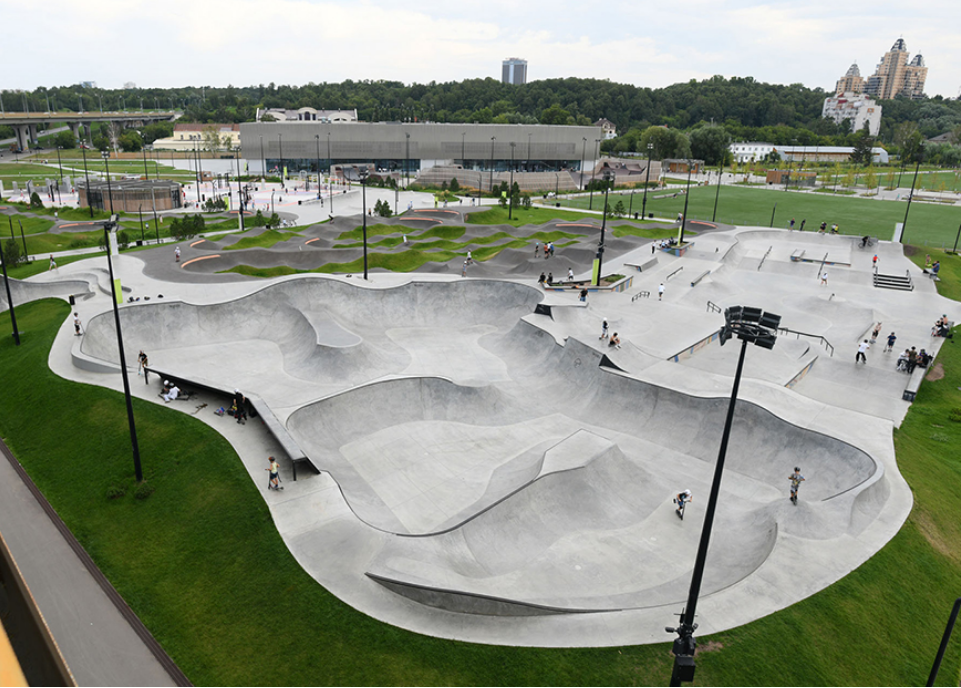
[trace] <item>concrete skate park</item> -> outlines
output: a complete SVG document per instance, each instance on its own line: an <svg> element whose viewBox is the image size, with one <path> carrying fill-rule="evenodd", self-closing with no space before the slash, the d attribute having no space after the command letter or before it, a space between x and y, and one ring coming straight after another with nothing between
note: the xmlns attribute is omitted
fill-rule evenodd
<svg viewBox="0 0 961 688"><path fill-rule="evenodd" d="M660 642L685 601L739 348L719 345L716 334L725 321L716 308L747 304L780 314L785 328L773 350L749 348L699 608L699 636L742 624L790 605L835 582L871 557L897 532L912 507L911 493L896 467L892 434L910 405L901 398L908 381L878 340L865 365L854 365L856 346L879 321L906 345L935 351L942 340L930 338L931 323L943 313L956 322L961 312L890 242L864 252L853 237L733 227L699 233L683 258L652 249L648 241L607 242L606 271L628 276L619 291L595 291L581 304L576 289L541 289L536 276L546 268L587 278L591 256L582 243L560 248L553 260L534 259L529 248L507 248L462 276L459 258L410 274L299 275L263 281L219 272L233 265L321 264L337 251L333 226L315 225L292 245L223 252L227 240L185 247L183 263L174 263L169 246L116 257L114 267L133 301L120 308L128 364L144 348L153 368L180 381L214 409L237 387L255 399L264 422L241 426L207 412L196 416L225 434L259 488L290 551L312 577L348 604L380 620L429 635L487 643L541 646L598 646ZM65 322L49 359L52 369L65 378L120 389L115 331L102 258L78 262L17 285L14 301L77 293L86 333L77 339ZM899 291L873 287L872 255L877 251L883 273L909 275L914 289ZM285 491L268 493L262 473L267 453L280 457ZM797 507L788 501L788 476L797 464L807 478ZM674 515L673 495L686 487L696 495L683 522ZM624 344L617 350L598 339L605 317ZM135 394L160 404L157 380L132 387ZM410 224L400 218L396 233L413 233L434 223ZM170 412L194 410L175 401Z"/></svg>

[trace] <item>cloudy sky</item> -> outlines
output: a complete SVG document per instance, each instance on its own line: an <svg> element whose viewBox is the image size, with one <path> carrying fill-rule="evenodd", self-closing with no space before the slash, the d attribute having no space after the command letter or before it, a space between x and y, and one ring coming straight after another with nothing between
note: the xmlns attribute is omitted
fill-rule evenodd
<svg viewBox="0 0 961 688"><path fill-rule="evenodd" d="M140 86L291 84L384 79L405 82L453 81L488 76L499 78L501 60L512 55L529 60L529 80L572 76L597 78L652 87L713 76L752 76L759 81L830 88L855 60L866 77L898 37L903 37L911 56L921 52L929 69L925 92L956 98L961 87L961 6L954 0L852 2L819 0L757 3L746 0L711 0L571 2L567 0L486 0L479 2L368 0L163 0L45 0L40 4L22 0L0 0L6 26L20 29L5 32L3 54L20 56L3 71L0 87L10 89L73 84L90 79L106 89L133 82ZM51 20L34 31L40 12Z"/></svg>

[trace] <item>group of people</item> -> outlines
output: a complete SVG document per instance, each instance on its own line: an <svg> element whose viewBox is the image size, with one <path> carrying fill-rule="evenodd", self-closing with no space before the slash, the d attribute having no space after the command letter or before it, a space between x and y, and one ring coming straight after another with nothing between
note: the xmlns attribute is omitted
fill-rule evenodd
<svg viewBox="0 0 961 688"><path fill-rule="evenodd" d="M607 340L609 348L619 349L621 342L618 333L614 332L611 336L609 332L610 328L606 318L602 320L602 332L599 338L601 340Z"/></svg>
<svg viewBox="0 0 961 688"><path fill-rule="evenodd" d="M553 285L553 276L552 272L548 272L546 276L543 271L538 278L538 284L543 287L545 284L549 285Z"/></svg>
<svg viewBox="0 0 961 688"><path fill-rule="evenodd" d="M896 369L900 372L904 372L910 374L918 367L927 368L933 357L929 354L923 348L918 352L914 346L902 352L899 356L896 363Z"/></svg>
<svg viewBox="0 0 961 688"><path fill-rule="evenodd" d="M653 242L652 243L652 254L657 250L673 247L673 246L677 245L677 241L674 237Z"/></svg>
<svg viewBox="0 0 961 688"><path fill-rule="evenodd" d="M931 335L934 337L948 337L950 333L950 324L945 313L943 316L936 321L932 329Z"/></svg>
<svg viewBox="0 0 961 688"><path fill-rule="evenodd" d="M831 225L831 230L830 230L832 234L839 234L839 225L836 223ZM822 221L822 222L819 226L819 233L825 233L827 229L827 223Z"/></svg>
<svg viewBox="0 0 961 688"><path fill-rule="evenodd" d="M539 242L535 242L534 255L535 258L539 257L543 247L543 257L547 259L553 256L555 251L555 248L552 242L545 242L543 245Z"/></svg>
<svg viewBox="0 0 961 688"><path fill-rule="evenodd" d="M938 278L938 274L940 270L940 261L932 261L930 255L927 255L926 258L923 273L930 276L931 278L936 280Z"/></svg>

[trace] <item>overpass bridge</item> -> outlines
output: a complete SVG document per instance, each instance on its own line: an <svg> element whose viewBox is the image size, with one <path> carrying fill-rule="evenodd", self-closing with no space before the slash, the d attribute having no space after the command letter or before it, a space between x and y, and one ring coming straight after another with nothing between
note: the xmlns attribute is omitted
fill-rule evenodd
<svg viewBox="0 0 961 688"><path fill-rule="evenodd" d="M12 112L0 113L0 125L8 125L14 129L18 147L23 150L28 150L30 142L37 140L37 127L41 124L67 124L77 138L81 138L80 127L85 129L85 138L90 138L90 128L92 123L103 122L117 123L126 128L143 126L149 123L174 119L181 113L177 111L156 111L149 111L69 112L38 112L34 113Z"/></svg>

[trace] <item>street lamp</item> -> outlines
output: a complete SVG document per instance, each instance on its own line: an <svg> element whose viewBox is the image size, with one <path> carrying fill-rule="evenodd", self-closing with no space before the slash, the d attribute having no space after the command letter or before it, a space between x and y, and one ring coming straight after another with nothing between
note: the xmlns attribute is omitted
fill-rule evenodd
<svg viewBox="0 0 961 688"><path fill-rule="evenodd" d="M358 173L362 186L362 205L363 227L363 248L364 280L368 280L368 259L367 236L367 229L366 188L366 183L369 173L367 169L361 169Z"/></svg>
<svg viewBox="0 0 961 688"><path fill-rule="evenodd" d="M319 134L315 134L316 151L317 171L318 175L317 182L317 199L320 200L321 196L321 187L320 183L321 177L320 159L319 138Z"/></svg>
<svg viewBox="0 0 961 688"><path fill-rule="evenodd" d="M514 157L515 146L515 142L510 142L511 152L510 186L508 191L509 197L509 220L512 220L512 211L514 195L513 190Z"/></svg>
<svg viewBox="0 0 961 688"><path fill-rule="evenodd" d="M282 150L282 134L278 133L279 147L279 169L281 177L281 182L282 188L286 188L284 183L286 178Z"/></svg>
<svg viewBox="0 0 961 688"><path fill-rule="evenodd" d="M605 246L605 236L609 190L614 178L614 173L610 170L605 170L604 175L605 187L604 210L602 214L602 224L599 243L596 255L594 274L592 282L594 286L599 286L601 277L603 257Z"/></svg>
<svg viewBox="0 0 961 688"><path fill-rule="evenodd" d="M266 159L264 155L263 138L261 135L260 140L261 157L262 165L262 180L261 178L262 184L265 180L266 172Z"/></svg>
<svg viewBox="0 0 961 688"><path fill-rule="evenodd" d="M493 197L493 181L494 149L494 144L497 137L491 136L491 144L490 167L490 191Z"/></svg>
<svg viewBox="0 0 961 688"><path fill-rule="evenodd" d="M112 217L114 213L112 199L112 192L110 183L109 162L110 155L109 151L102 151L101 154L105 164L106 176L108 191L110 214ZM89 195L89 188L88 190L88 197ZM109 246L108 248L108 254L109 252Z"/></svg>
<svg viewBox="0 0 961 688"><path fill-rule="evenodd" d="M719 173L716 192L715 202L712 217L712 222L716 221L716 213L718 204L719 196L719 192L721 184L721 179L723 175L723 171L724 161L725 154L723 152L721 160L719 167Z"/></svg>
<svg viewBox="0 0 961 688"><path fill-rule="evenodd" d="M773 349L781 319L779 315L763 312L760 308L733 306L725 310L725 324L720 331L720 342L722 346L733 336L741 339L742 343L720 447L692 576L687 604L679 616L680 624L676 627L666 627L667 632L677 634L672 651L675 656L670 685L679 687L682 681L693 682L696 667L694 657L696 642L693 634L697 627L694 621L718 497L747 345L749 342L766 349Z"/></svg>
<svg viewBox="0 0 961 688"><path fill-rule="evenodd" d="M329 206L330 204L329 212L332 217L333 211L333 183L332 166L330 132L329 130L327 133L328 164L329 184Z"/></svg>
<svg viewBox="0 0 961 688"><path fill-rule="evenodd" d="M910 209L917 180L921 161L922 161L924 153L923 142L917 151L917 161L915 174L912 181L911 191L909 195L904 219L902 223L902 227L900 239L900 243L904 244L904 233L906 226L908 215Z"/></svg>
<svg viewBox="0 0 961 688"><path fill-rule="evenodd" d="M578 191L583 190L584 172L586 145L587 140L586 137L582 137L582 152L581 163L579 173L579 178Z"/></svg>
<svg viewBox="0 0 961 688"><path fill-rule="evenodd" d="M234 148L235 154L235 158L237 169L238 195L238 202L239 210L238 214L239 220L239 228L241 232L245 232L244 219L244 207L245 205L239 163L239 155L240 147L238 146Z"/></svg>
<svg viewBox="0 0 961 688"><path fill-rule="evenodd" d="M409 188L409 163L410 155L409 151L410 145L410 133L405 131L405 137L406 141L405 148L405 175L406 179L405 188Z"/></svg>
<svg viewBox="0 0 961 688"><path fill-rule="evenodd" d="M594 160L592 168L592 174L590 186L589 209L592 210L593 190L596 171L599 155L599 143L602 139L596 139L595 142L596 143L595 154Z"/></svg>
<svg viewBox="0 0 961 688"><path fill-rule="evenodd" d="M16 347L20 345L20 338L15 316L15 311L11 293L10 282L7 275L6 263L4 258L2 250L0 250L0 266L2 270L6 292L7 300L11 318L12 326L12 333ZM11 229L11 235L13 234L12 219L8 215L8 219Z"/></svg>
<svg viewBox="0 0 961 688"><path fill-rule="evenodd" d="M111 229L115 229L117 225L115 216L112 211L112 198L111 201L111 220L104 224L104 233L107 252L107 258L119 352L120 366L124 389L129 429L131 439L136 479L138 483L143 482L143 475L142 471L129 383L125 358L116 288L110 252L109 237ZM110 156L104 151L104 161Z"/></svg>
<svg viewBox="0 0 961 688"><path fill-rule="evenodd" d="M63 146L58 145L57 148L58 163L59 171L59 184L62 185L63 183L63 177L61 156L60 152ZM58 188L59 191L59 185Z"/></svg>
<svg viewBox="0 0 961 688"><path fill-rule="evenodd" d="M146 152L146 148L142 140L142 147L143 161L145 177L146 180L149 180L149 176L147 164Z"/></svg>
<svg viewBox="0 0 961 688"><path fill-rule="evenodd" d="M652 155L654 146L652 142L647 144L648 156L648 162L646 172L646 176L644 192L642 203L642 218L646 216L646 205L650 174Z"/></svg>
<svg viewBox="0 0 961 688"><path fill-rule="evenodd" d="M679 247L684 243L684 233L686 228L686 224L688 208L690 186L692 167L692 160L687 160L688 171L687 186L685 193L685 199L684 208L682 216L681 229L679 241Z"/></svg>
<svg viewBox="0 0 961 688"><path fill-rule="evenodd" d="M87 200L91 219L94 217L94 212L90 197L90 186L89 179L86 156L86 145L82 143L81 147L83 159Z"/></svg>

